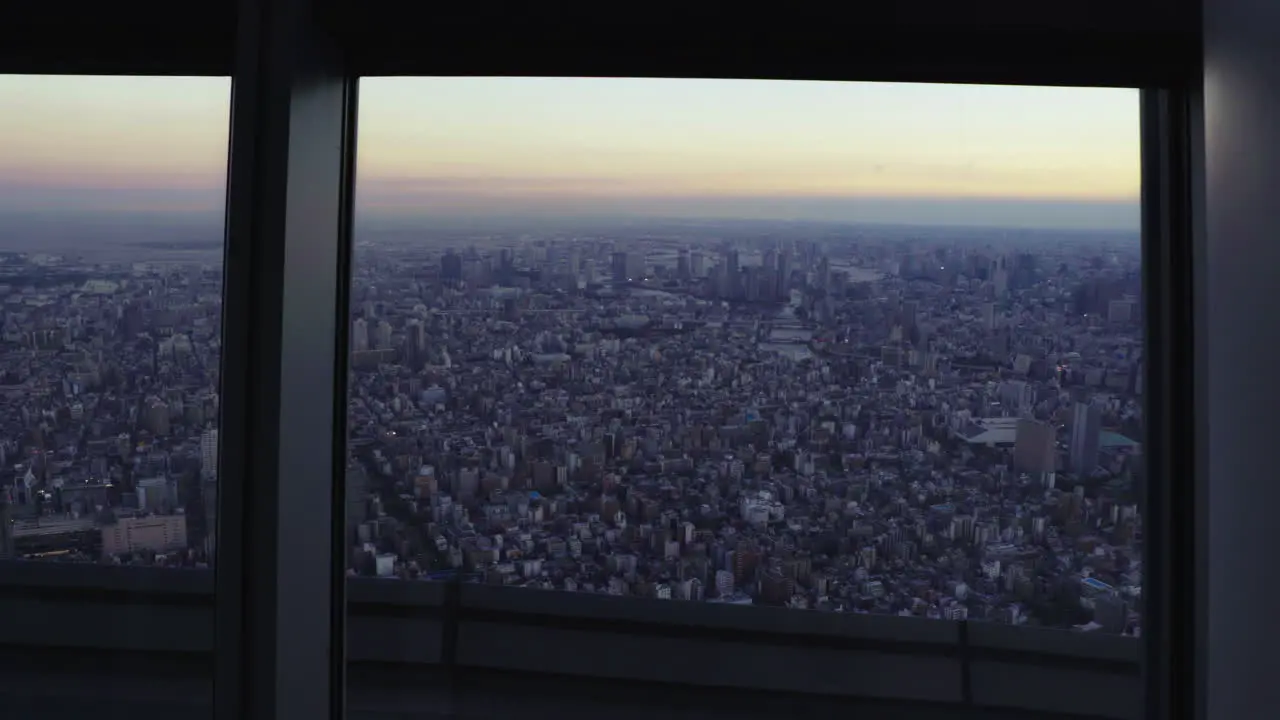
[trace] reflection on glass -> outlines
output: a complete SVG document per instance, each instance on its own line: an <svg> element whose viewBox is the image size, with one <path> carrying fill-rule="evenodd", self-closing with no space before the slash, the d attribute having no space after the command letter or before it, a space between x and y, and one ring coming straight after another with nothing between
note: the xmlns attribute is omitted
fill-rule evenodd
<svg viewBox="0 0 1280 720"><path fill-rule="evenodd" d="M230 83L226 78L0 77L0 242L0 559L203 568L213 560L218 439L218 389L223 211Z"/></svg>
<svg viewBox="0 0 1280 720"><path fill-rule="evenodd" d="M400 78L363 81L356 246L352 297L349 502L346 510L351 574L407 580L451 580L684 601L975 620L1136 634L1141 571L1142 308L1139 281L1137 92L1125 90L689 80Z"/></svg>

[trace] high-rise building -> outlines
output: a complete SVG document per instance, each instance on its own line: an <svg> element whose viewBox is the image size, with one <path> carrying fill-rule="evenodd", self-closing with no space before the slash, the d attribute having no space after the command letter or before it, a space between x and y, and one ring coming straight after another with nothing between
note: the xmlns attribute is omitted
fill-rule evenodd
<svg viewBox="0 0 1280 720"><path fill-rule="evenodd" d="M763 253L762 263L763 267L768 270L773 271L777 270L778 252L776 248L770 248Z"/></svg>
<svg viewBox="0 0 1280 720"><path fill-rule="evenodd" d="M345 472L346 492L345 525L347 542L354 542L358 526L368 518L368 479L366 471L359 462L351 462Z"/></svg>
<svg viewBox="0 0 1280 720"><path fill-rule="evenodd" d="M785 300L790 290L790 285L792 265L790 252L785 249L779 253L777 261L777 296Z"/></svg>
<svg viewBox="0 0 1280 720"><path fill-rule="evenodd" d="M461 281L463 276L462 271L462 257L449 249L442 258L441 263L441 279L447 283L456 283Z"/></svg>
<svg viewBox="0 0 1280 720"><path fill-rule="evenodd" d="M991 273L994 293L997 298L1002 298L1007 294L1009 283L1009 271L1007 259L1002 256L994 261Z"/></svg>
<svg viewBox="0 0 1280 720"><path fill-rule="evenodd" d="M385 320L380 320L377 326L375 342L375 348L381 350L391 348L392 326Z"/></svg>
<svg viewBox="0 0 1280 720"><path fill-rule="evenodd" d="M425 334L425 329L422 323L416 319L409 322L406 327L406 340L407 346L415 352L419 352L425 349L426 345Z"/></svg>
<svg viewBox="0 0 1280 720"><path fill-rule="evenodd" d="M363 352L369 350L369 343L368 322L363 318L357 318L353 323L351 341L353 351L358 352Z"/></svg>
<svg viewBox="0 0 1280 720"><path fill-rule="evenodd" d="M1013 458L1015 468L1020 472L1039 473L1050 473L1056 470L1056 432L1052 425L1025 418L1020 418L1017 425Z"/></svg>
<svg viewBox="0 0 1280 720"><path fill-rule="evenodd" d="M628 282L629 262L628 253L619 251L612 254L611 261L611 278L613 283L618 284L624 284Z"/></svg>
<svg viewBox="0 0 1280 720"><path fill-rule="evenodd" d="M645 278L646 272L646 256L642 253L629 253L627 257L626 272L629 281L639 281Z"/></svg>
<svg viewBox="0 0 1280 720"><path fill-rule="evenodd" d="M725 255L725 289L724 294L730 297L737 297L740 293L740 256L737 250L729 250Z"/></svg>
<svg viewBox="0 0 1280 720"><path fill-rule="evenodd" d="M705 257L701 252L695 251L690 256L690 271L693 278L700 278L705 276Z"/></svg>
<svg viewBox="0 0 1280 720"><path fill-rule="evenodd" d="M514 281L515 275L515 255L512 249L508 248L502 248L499 252L497 266L494 272L494 279L497 284L504 286L509 286Z"/></svg>
<svg viewBox="0 0 1280 720"><path fill-rule="evenodd" d="M735 579L732 571L726 569L716 570L714 579L717 597L727 598L733 595L735 588Z"/></svg>
<svg viewBox="0 0 1280 720"><path fill-rule="evenodd" d="M1094 403L1078 402L1074 406L1069 458L1071 471L1081 475L1092 472L1097 466L1101 431L1101 408Z"/></svg>
<svg viewBox="0 0 1280 720"><path fill-rule="evenodd" d="M200 441L201 463L201 478L207 480L216 477L218 456L218 430L214 428L208 428L202 432Z"/></svg>
<svg viewBox="0 0 1280 720"><path fill-rule="evenodd" d="M420 369L427 359L427 346L425 332L425 326L417 319L412 319L405 327L405 336L403 352L406 365L415 370Z"/></svg>
<svg viewBox="0 0 1280 720"><path fill-rule="evenodd" d="M14 539L11 504L10 488L0 488L0 560L11 559L14 555Z"/></svg>
<svg viewBox="0 0 1280 720"><path fill-rule="evenodd" d="M916 326L919 309L919 304L915 301L904 301L901 310L901 323L905 332L909 331Z"/></svg>
<svg viewBox="0 0 1280 720"><path fill-rule="evenodd" d="M1029 383L1023 380L1010 380L1002 383L998 389L1000 403L1010 414L1022 417L1029 417L1034 408L1035 397L1032 387Z"/></svg>

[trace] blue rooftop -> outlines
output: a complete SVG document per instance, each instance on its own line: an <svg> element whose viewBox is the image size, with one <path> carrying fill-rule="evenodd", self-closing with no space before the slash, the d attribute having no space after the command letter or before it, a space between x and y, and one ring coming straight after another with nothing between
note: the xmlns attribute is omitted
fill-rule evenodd
<svg viewBox="0 0 1280 720"><path fill-rule="evenodd" d="M1111 591L1115 590L1112 586L1093 577L1083 578L1081 582L1085 585L1096 590L1105 591Z"/></svg>
<svg viewBox="0 0 1280 720"><path fill-rule="evenodd" d="M1118 433L1103 430L1100 434L1100 445L1105 448L1113 448L1117 447L1124 448L1135 448L1139 446L1138 442Z"/></svg>

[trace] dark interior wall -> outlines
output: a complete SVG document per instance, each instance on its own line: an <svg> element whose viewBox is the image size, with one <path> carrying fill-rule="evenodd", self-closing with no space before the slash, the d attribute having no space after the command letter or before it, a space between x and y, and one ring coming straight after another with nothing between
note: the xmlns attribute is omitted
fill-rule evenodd
<svg viewBox="0 0 1280 720"><path fill-rule="evenodd" d="M1203 634L1208 649L1203 653L1207 719L1274 716L1280 704L1280 684L1275 681L1276 643L1280 638L1280 617L1274 609L1275 592L1280 585L1280 566L1274 561L1276 508L1280 506L1280 484L1276 480L1277 402L1280 398L1280 377L1275 370L1275 354L1280 348L1280 318L1274 311L1280 280L1280 4L1273 0L1205 0L1204 153L1203 219L1200 254L1200 346L1202 416L1196 419L1206 431L1202 443L1207 524L1206 553L1208 612Z"/></svg>

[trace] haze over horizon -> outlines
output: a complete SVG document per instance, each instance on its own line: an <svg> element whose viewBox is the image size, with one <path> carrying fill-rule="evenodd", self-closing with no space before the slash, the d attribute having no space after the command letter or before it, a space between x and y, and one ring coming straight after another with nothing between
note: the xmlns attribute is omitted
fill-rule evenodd
<svg viewBox="0 0 1280 720"><path fill-rule="evenodd" d="M561 78L370 78L362 81L356 220L506 217L577 219L583 217L798 220L879 224L1137 230L1139 218L1138 97L1136 90L770 81ZM230 85L227 78L153 78L0 76L0 97L21 110L0 117L0 218L203 218L222 220Z"/></svg>

